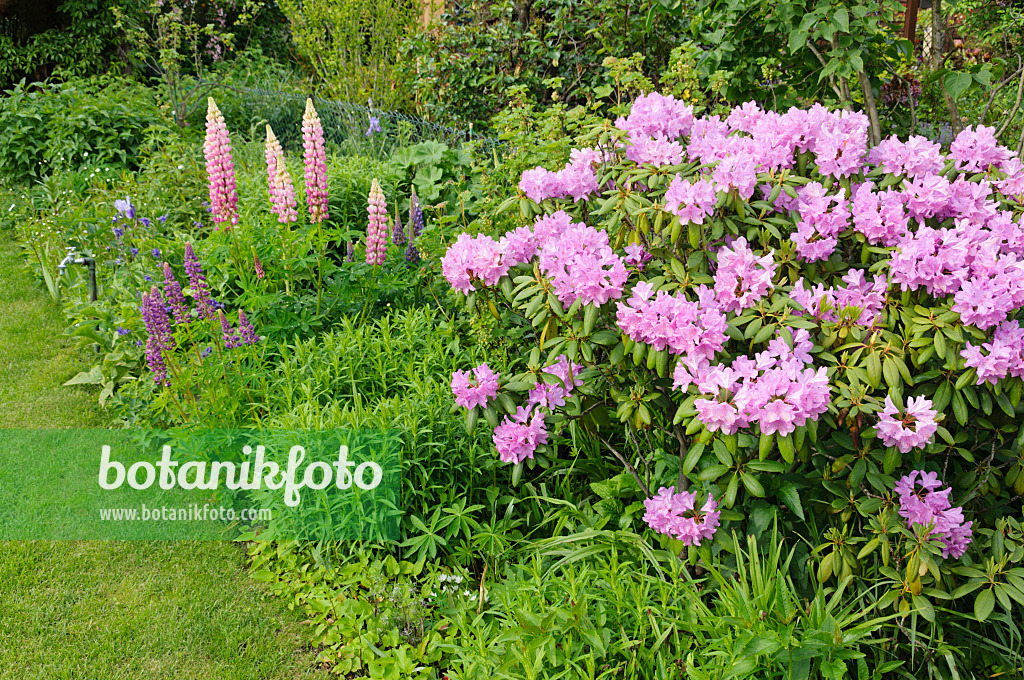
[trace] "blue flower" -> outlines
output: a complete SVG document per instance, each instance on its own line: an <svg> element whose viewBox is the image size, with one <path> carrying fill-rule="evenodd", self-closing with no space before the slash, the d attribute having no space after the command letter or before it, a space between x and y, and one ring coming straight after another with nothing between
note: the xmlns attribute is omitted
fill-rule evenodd
<svg viewBox="0 0 1024 680"><path fill-rule="evenodd" d="M133 247L132 249L131 247L131 251L133 258L138 256L139 252L138 248Z"/></svg>
<svg viewBox="0 0 1024 680"><path fill-rule="evenodd" d="M200 357L204 359L211 355L213 350L211 346L207 346L201 351L200 356Z"/></svg>
<svg viewBox="0 0 1024 680"><path fill-rule="evenodd" d="M118 326L116 329L117 334L120 336L124 336L130 334L131 331Z"/></svg>
<svg viewBox="0 0 1024 680"><path fill-rule="evenodd" d="M114 202L114 206L118 213L125 216L128 219L135 219L135 208L131 202L130 197L126 197L126 200L117 200Z"/></svg>
<svg viewBox="0 0 1024 680"><path fill-rule="evenodd" d="M372 135L376 132L381 132L382 130L379 118L372 116L371 115L369 127L365 133L368 137Z"/></svg>
<svg viewBox="0 0 1024 680"><path fill-rule="evenodd" d="M144 275L144 280L148 282L150 282L152 281L152 277L148 275Z"/></svg>
<svg viewBox="0 0 1024 680"><path fill-rule="evenodd" d="M143 342L141 340L137 340L134 344L138 347L142 347L143 346Z"/></svg>
<svg viewBox="0 0 1024 680"><path fill-rule="evenodd" d="M122 265L123 263L123 259L120 257L119 257L115 260L115 264L118 265Z"/></svg>
<svg viewBox="0 0 1024 680"><path fill-rule="evenodd" d="M140 222L147 228L151 227L151 222L149 219L145 218L140 218Z"/></svg>
<svg viewBox="0 0 1024 680"><path fill-rule="evenodd" d="M165 223L169 215L167 214L166 214L162 216L158 218L157 218L161 223Z"/></svg>
<svg viewBox="0 0 1024 680"><path fill-rule="evenodd" d="M152 250L152 256L156 259L160 259L160 251L157 247Z"/></svg>
<svg viewBox="0 0 1024 680"><path fill-rule="evenodd" d="M121 239L124 233L124 230L115 227L113 230L116 239Z"/></svg>

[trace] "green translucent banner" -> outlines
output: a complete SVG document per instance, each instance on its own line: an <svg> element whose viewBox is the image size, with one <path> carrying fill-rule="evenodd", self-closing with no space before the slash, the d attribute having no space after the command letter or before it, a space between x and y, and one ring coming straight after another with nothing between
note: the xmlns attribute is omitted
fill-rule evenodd
<svg viewBox="0 0 1024 680"><path fill-rule="evenodd" d="M0 430L0 540L211 540L253 537L278 540L397 540L400 514L401 464L398 432L358 430L290 431L222 430L188 431L122 430Z"/></svg>

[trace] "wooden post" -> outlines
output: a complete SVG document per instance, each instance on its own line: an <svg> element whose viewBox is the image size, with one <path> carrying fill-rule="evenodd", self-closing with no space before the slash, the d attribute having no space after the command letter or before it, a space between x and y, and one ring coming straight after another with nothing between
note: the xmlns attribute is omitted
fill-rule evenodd
<svg viewBox="0 0 1024 680"><path fill-rule="evenodd" d="M438 19L444 11L445 7L445 0L420 0L420 4L422 11L421 20L421 24L424 28L428 28L432 24Z"/></svg>
<svg viewBox="0 0 1024 680"><path fill-rule="evenodd" d="M916 39L917 18L919 6L919 0L906 0L906 8L904 25L903 30L903 38L911 41L916 44Z"/></svg>

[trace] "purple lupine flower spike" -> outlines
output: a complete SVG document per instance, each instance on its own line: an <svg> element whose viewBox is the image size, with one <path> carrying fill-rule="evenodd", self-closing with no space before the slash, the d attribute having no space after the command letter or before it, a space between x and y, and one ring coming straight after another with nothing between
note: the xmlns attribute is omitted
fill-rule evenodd
<svg viewBox="0 0 1024 680"><path fill-rule="evenodd" d="M414 188L410 200L409 226L410 232L410 238L414 238L420 236L424 227L424 221L423 212Z"/></svg>
<svg viewBox="0 0 1024 680"><path fill-rule="evenodd" d="M157 287L153 286L150 292L142 294L142 306L141 311L144 323L149 334L146 346L147 362L152 373L154 381L159 385L170 385L167 373L167 367L163 357L163 351L172 351L176 345L170 327L165 305L161 293Z"/></svg>
<svg viewBox="0 0 1024 680"><path fill-rule="evenodd" d="M419 263L420 259L420 255L418 250L412 241L410 241L407 248L405 252L405 260L410 264L414 265Z"/></svg>
<svg viewBox="0 0 1024 680"><path fill-rule="evenodd" d="M181 285L176 280L169 264L165 262L163 265L163 270L165 279L164 290L164 295L173 312L177 324L182 325L187 324L190 320L189 311L186 304Z"/></svg>
<svg viewBox="0 0 1024 680"><path fill-rule="evenodd" d="M244 345L250 345L259 342L259 336L257 335L253 326L243 311L239 309L238 318L238 327L240 338L240 343Z"/></svg>
<svg viewBox="0 0 1024 680"><path fill-rule="evenodd" d="M194 253L191 243L187 243L185 253L185 269L189 279L189 285L197 306L197 314L200 319L208 319L212 318L215 307L209 292L208 286L200 264Z"/></svg>
<svg viewBox="0 0 1024 680"><path fill-rule="evenodd" d="M232 349L241 345L241 340L232 328L226 316L221 309L218 312L222 333L223 340L225 349Z"/></svg>
<svg viewBox="0 0 1024 680"><path fill-rule="evenodd" d="M392 238L395 245L403 245L406 241L405 229L400 218L400 214L396 209L395 222L393 229Z"/></svg>

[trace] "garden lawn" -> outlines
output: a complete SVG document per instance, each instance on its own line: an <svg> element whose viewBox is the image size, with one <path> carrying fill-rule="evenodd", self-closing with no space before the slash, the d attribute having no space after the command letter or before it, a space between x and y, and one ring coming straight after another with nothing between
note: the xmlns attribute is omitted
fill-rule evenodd
<svg viewBox="0 0 1024 680"><path fill-rule="evenodd" d="M313 678L327 677L312 668L312 651L303 644L297 614L287 611L245 575L245 557L235 545L224 542L0 542L0 680L157 680L239 680ZM62 382L87 367L61 333L65 323L59 308L33 287L32 278L24 271L18 249L6 233L0 231L0 428L59 428L103 426L103 417L89 388L62 388Z"/></svg>

